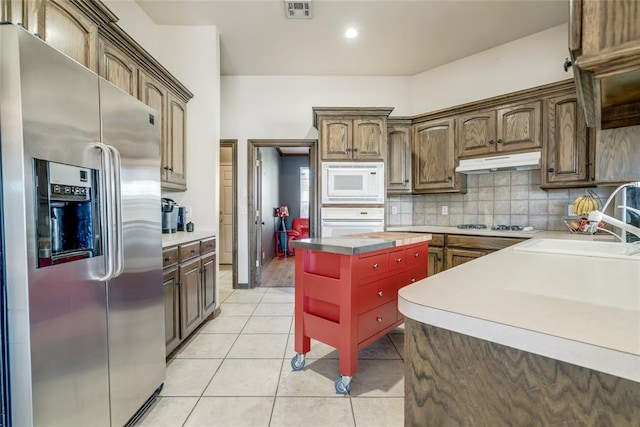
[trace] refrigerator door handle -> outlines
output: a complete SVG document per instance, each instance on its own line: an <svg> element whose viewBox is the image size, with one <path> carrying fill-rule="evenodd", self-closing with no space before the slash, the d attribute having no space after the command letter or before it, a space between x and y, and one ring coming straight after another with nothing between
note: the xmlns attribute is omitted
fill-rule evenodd
<svg viewBox="0 0 640 427"><path fill-rule="evenodd" d="M112 214L114 217L115 232L113 241L115 250L113 278L120 276L124 270L123 239L122 204L121 181L121 158L120 153L114 146L107 145L111 153L112 163L112 183L113 197Z"/></svg>
<svg viewBox="0 0 640 427"><path fill-rule="evenodd" d="M100 195L100 202L102 206L100 214L103 227L102 239L104 243L105 272L103 276L98 276L95 280L106 281L113 277L115 270L113 257L114 251L114 234L112 230L113 223L112 200L113 191L112 186L113 182L112 159L111 151L108 146L100 142L95 142L94 147L101 151L102 174L101 179L101 184L99 189Z"/></svg>

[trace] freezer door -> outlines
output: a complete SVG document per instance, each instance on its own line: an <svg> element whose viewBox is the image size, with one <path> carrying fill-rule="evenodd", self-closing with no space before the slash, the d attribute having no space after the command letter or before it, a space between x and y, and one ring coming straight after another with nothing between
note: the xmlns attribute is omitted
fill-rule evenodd
<svg viewBox="0 0 640 427"><path fill-rule="evenodd" d="M164 312L162 288L162 268L160 186L160 133L158 116L156 112L106 81L100 78L100 89L103 143L118 150L121 158L120 183L120 205L122 216L121 236L117 236L122 245L124 263L121 275L108 281L108 306L110 382L111 398L111 418L113 426L124 425L164 381L165 373Z"/></svg>
<svg viewBox="0 0 640 427"><path fill-rule="evenodd" d="M106 426L110 424L109 401L106 302L106 283L95 279L105 272L104 259L101 255L43 268L38 267L38 244L35 231L37 194L34 190L34 158L101 171L100 153L90 144L99 140L98 77L27 32L15 26L0 26L1 54L1 129L6 235L6 255L10 341L11 394L13 425L80 426Z"/></svg>

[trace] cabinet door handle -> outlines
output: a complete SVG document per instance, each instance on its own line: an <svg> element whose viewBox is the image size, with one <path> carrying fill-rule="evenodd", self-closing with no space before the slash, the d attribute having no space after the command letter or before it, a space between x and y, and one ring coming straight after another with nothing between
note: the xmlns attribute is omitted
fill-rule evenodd
<svg viewBox="0 0 640 427"><path fill-rule="evenodd" d="M383 292L384 291L378 291L377 294L380 298L381 297L384 295Z"/></svg>
<svg viewBox="0 0 640 427"><path fill-rule="evenodd" d="M492 139L487 142L491 145L495 144L494 143L494 140Z"/></svg>
<svg viewBox="0 0 640 427"><path fill-rule="evenodd" d="M382 323L383 322L383 318L379 316L378 317L377 315L376 320L378 323Z"/></svg>
<svg viewBox="0 0 640 427"><path fill-rule="evenodd" d="M350 148L346 148L346 152L350 152L353 150Z"/></svg>
<svg viewBox="0 0 640 427"><path fill-rule="evenodd" d="M503 142L503 140L502 139L498 139L497 142L498 144L502 144Z"/></svg>
<svg viewBox="0 0 640 427"><path fill-rule="evenodd" d="M452 176L448 176L447 179L448 181L452 181Z"/></svg>
<svg viewBox="0 0 640 427"><path fill-rule="evenodd" d="M554 173L555 171L555 169L553 168L548 168L548 172L550 173Z"/></svg>
<svg viewBox="0 0 640 427"><path fill-rule="evenodd" d="M169 262L171 261L171 257L165 257L164 260L164 262Z"/></svg>
<svg viewBox="0 0 640 427"><path fill-rule="evenodd" d="M400 257L396 258L396 262L399 263L403 262L402 261L402 259L403 258Z"/></svg>
<svg viewBox="0 0 640 427"><path fill-rule="evenodd" d="M419 253L415 253L414 256L416 258L418 258L420 254Z"/></svg>
<svg viewBox="0 0 640 427"><path fill-rule="evenodd" d="M196 250L195 249L191 249L190 252L191 254L195 254L196 252Z"/></svg>
<svg viewBox="0 0 640 427"><path fill-rule="evenodd" d="M568 70L571 66L572 68L572 61L571 61L567 58L566 58L563 64L563 68L565 72L568 72Z"/></svg>
<svg viewBox="0 0 640 427"><path fill-rule="evenodd" d="M353 148L353 151L356 152L358 151L358 148Z"/></svg>
<svg viewBox="0 0 640 427"><path fill-rule="evenodd" d="M376 264L373 264L373 269L375 269L379 268L379 264L378 263L374 263Z"/></svg>
<svg viewBox="0 0 640 427"><path fill-rule="evenodd" d="M164 166L163 169L165 170L169 170L169 167L168 166Z"/></svg>
<svg viewBox="0 0 640 427"><path fill-rule="evenodd" d="M409 181L410 180L406 179L405 178L404 183L409 183Z"/></svg>

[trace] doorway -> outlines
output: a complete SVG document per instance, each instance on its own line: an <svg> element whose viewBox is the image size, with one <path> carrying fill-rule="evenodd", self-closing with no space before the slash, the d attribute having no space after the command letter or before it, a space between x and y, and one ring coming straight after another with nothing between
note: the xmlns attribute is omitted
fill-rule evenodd
<svg viewBox="0 0 640 427"><path fill-rule="evenodd" d="M221 266L230 266L232 273L232 289L238 288L238 269L237 256L238 250L237 243L238 239L237 220L237 166L238 162L237 153L237 140L224 139L220 141L220 161L219 198L220 213L219 220L219 250L218 259Z"/></svg>
<svg viewBox="0 0 640 427"><path fill-rule="evenodd" d="M262 154L259 149L268 149L275 150L281 155L297 151L302 152L308 152L309 182L309 232L311 237L315 235L318 214L316 201L317 187L316 177L317 163L317 140L248 140L248 204L248 211L253 213L249 220L249 273L248 288L258 287L262 279L262 268L271 258L264 256L263 243L266 235L275 242L275 234L277 223L274 217L275 213L273 209L277 205L265 207L262 192L263 164L260 160ZM265 151L269 156L271 151ZM275 248L276 244L269 245Z"/></svg>

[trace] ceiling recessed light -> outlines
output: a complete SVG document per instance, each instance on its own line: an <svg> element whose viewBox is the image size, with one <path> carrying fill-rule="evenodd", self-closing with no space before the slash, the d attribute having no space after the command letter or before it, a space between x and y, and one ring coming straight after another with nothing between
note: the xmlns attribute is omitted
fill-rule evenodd
<svg viewBox="0 0 640 427"><path fill-rule="evenodd" d="M357 30L351 28L347 30L345 34L345 37L350 38L354 38L358 36L358 34Z"/></svg>

